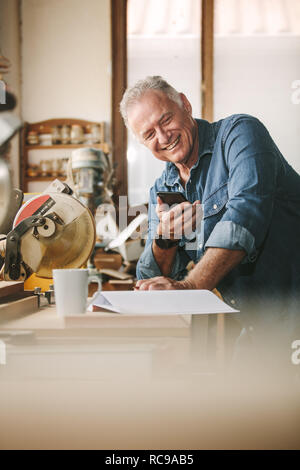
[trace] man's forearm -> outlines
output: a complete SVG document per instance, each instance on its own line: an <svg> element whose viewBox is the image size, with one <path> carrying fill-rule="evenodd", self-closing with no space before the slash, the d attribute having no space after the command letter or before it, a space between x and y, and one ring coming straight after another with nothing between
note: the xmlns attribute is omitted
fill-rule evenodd
<svg viewBox="0 0 300 470"><path fill-rule="evenodd" d="M208 248L204 256L203 257L185 279L182 283L186 285L187 288L198 289L206 289L210 290L214 289L223 278L236 266L241 262L246 255L245 250L232 250L221 248Z"/></svg>
<svg viewBox="0 0 300 470"><path fill-rule="evenodd" d="M177 250L177 246L169 248L170 249L163 249L159 248L155 242L156 241L153 241L152 246L152 251L155 258L157 264L160 269L163 276L169 276L172 270L172 268L175 258Z"/></svg>

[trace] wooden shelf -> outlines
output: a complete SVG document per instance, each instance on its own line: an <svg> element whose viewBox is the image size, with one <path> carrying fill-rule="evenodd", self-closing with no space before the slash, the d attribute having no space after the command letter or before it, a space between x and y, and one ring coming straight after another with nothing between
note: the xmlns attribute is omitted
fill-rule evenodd
<svg viewBox="0 0 300 470"><path fill-rule="evenodd" d="M26 150L31 150L35 149L37 150L58 149L69 149L84 148L89 147L102 149L105 153L108 153L109 149L109 147L107 143L103 143L91 144L85 143L87 144L69 144L63 145L65 144L45 145L30 145L26 144L25 146Z"/></svg>
<svg viewBox="0 0 300 470"><path fill-rule="evenodd" d="M53 119L32 123L24 123L22 134L22 143L20 164L20 170L23 192L28 192L28 184L35 182L48 182L58 178L65 182L66 176L38 176L32 177L27 175L26 171L29 165L28 151L39 150L41 154L40 161L43 157L41 152L44 150L71 150L81 148L92 148L101 149L106 154L110 154L110 146L105 140L105 122L100 122L86 121L81 119L62 118L58 119ZM100 128L100 143L65 144L43 145L39 144L31 145L27 143L27 139L29 131L34 131L38 134L51 134L52 127L65 125L72 126L73 124L80 125L82 128L85 135L89 134L93 124L97 124ZM48 157L55 156L55 153L46 156ZM39 156L37 152L34 156L38 158Z"/></svg>
<svg viewBox="0 0 300 470"><path fill-rule="evenodd" d="M52 175L48 176L40 176L32 177L25 175L25 180L29 182L40 182L53 181L54 179L58 179L62 181L64 181L66 180L66 176L56 176Z"/></svg>

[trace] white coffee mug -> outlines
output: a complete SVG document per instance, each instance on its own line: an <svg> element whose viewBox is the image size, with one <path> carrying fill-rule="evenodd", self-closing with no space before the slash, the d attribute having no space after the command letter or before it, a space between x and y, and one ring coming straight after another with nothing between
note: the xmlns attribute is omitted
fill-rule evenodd
<svg viewBox="0 0 300 470"><path fill-rule="evenodd" d="M82 314L86 312L87 308L88 286L90 282L98 282L98 292L101 292L101 280L96 276L89 276L89 272L88 269L53 269L53 275L55 296L56 308L58 316L62 317L65 316Z"/></svg>

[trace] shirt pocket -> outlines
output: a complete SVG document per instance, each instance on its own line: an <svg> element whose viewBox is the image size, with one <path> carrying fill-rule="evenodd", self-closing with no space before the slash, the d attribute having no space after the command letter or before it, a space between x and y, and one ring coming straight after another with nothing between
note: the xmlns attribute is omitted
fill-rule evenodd
<svg viewBox="0 0 300 470"><path fill-rule="evenodd" d="M215 219L220 219L224 213L225 207L228 201L228 192L227 183L225 183L215 191L208 197L207 197L203 203L203 219L214 216L219 216Z"/></svg>

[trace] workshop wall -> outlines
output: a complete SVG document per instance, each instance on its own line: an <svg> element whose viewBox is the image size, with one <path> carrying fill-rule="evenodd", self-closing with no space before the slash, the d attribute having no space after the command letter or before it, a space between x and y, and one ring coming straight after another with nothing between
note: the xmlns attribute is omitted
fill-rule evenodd
<svg viewBox="0 0 300 470"><path fill-rule="evenodd" d="M59 117L69 117L108 122L105 139L109 139L109 127L111 116L111 52L110 29L110 0L50 0L0 0L0 50L12 63L10 73L6 75L7 82L18 98L18 106L15 111L25 121L32 122ZM14 185L19 186L19 140L17 136L12 142L11 161Z"/></svg>
<svg viewBox="0 0 300 470"><path fill-rule="evenodd" d="M0 0L0 50L3 55L11 61L11 67L8 73L4 75L5 80L11 90L16 96L18 101L14 113L21 117L21 110L20 65L20 37L18 0ZM19 176L19 136L17 135L12 140L10 155L13 181L15 186L18 186Z"/></svg>
<svg viewBox="0 0 300 470"><path fill-rule="evenodd" d="M31 122L58 117L70 117L109 122L111 114L111 56L110 33L110 0L104 0L50 0L23 0L21 8L22 24L22 102L23 120Z"/></svg>

